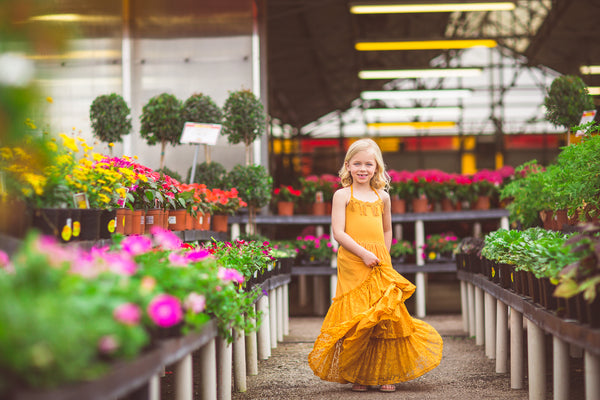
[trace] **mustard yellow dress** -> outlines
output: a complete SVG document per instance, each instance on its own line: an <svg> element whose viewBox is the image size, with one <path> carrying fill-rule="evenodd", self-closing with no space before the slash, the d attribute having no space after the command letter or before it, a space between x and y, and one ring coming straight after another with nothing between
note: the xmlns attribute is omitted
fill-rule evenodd
<svg viewBox="0 0 600 400"><path fill-rule="evenodd" d="M373 268L367 267L360 258L342 247L339 248L337 258L338 279L336 294L325 318L319 335L308 358L309 364L315 374L324 380L342 383L355 383L365 385L378 385L393 384L410 380L418 377L438 366L441 361L443 342L437 331L428 324L410 316L404 303L415 291L415 286L393 269L390 255L385 245L383 233L383 201L367 202L356 199L352 194L346 209L345 231L359 244L375 254L381 261L381 265Z"/></svg>

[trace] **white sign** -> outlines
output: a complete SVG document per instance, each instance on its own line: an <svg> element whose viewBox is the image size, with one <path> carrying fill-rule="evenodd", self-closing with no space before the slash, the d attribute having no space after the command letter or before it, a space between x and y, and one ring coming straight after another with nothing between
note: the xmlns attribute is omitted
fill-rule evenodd
<svg viewBox="0 0 600 400"><path fill-rule="evenodd" d="M583 124L590 122L594 120L596 114L596 110L585 110L587 111L583 111L582 116L580 123L580 125Z"/></svg>
<svg viewBox="0 0 600 400"><path fill-rule="evenodd" d="M221 124L211 124L190 122L186 122L184 126L181 138L180 143L200 144L215 145L222 126Z"/></svg>

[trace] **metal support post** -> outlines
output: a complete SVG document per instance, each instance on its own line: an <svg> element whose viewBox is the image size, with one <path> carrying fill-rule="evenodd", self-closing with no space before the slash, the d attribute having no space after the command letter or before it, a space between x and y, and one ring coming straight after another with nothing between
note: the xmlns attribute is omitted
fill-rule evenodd
<svg viewBox="0 0 600 400"><path fill-rule="evenodd" d="M496 373L508 373L508 306L499 300L496 300Z"/></svg>

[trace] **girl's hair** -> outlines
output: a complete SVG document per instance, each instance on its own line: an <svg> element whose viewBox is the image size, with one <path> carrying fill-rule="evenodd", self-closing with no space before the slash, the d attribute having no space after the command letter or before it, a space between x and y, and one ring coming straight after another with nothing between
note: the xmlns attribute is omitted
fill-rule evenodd
<svg viewBox="0 0 600 400"><path fill-rule="evenodd" d="M370 182L371 187L375 189L383 189L388 190L389 186L390 178L386 170L381 151L376 142L371 139L360 139L351 144L346 154L343 165L339 172L341 183L344 188L352 184L352 177L346 167L347 162L357 153L361 151L370 151L373 153L376 163L376 170L374 175Z"/></svg>

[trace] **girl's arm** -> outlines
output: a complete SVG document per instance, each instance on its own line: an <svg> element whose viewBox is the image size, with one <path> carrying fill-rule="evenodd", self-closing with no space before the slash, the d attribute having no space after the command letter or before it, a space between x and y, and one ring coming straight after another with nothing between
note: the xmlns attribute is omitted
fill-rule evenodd
<svg viewBox="0 0 600 400"><path fill-rule="evenodd" d="M391 202L390 197L388 192L381 190L380 195L382 199L384 204L383 215L383 227L384 239L387 250L390 251L392 240L393 235L391 217Z"/></svg>
<svg viewBox="0 0 600 400"><path fill-rule="evenodd" d="M342 189L335 192L332 201L332 231L334 239L344 248L362 259L365 264L370 267L374 267L380 263L379 258L374 254L361 246L349 235L345 231L345 212L347 204L349 200L349 191Z"/></svg>

